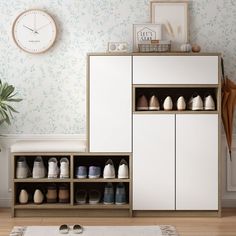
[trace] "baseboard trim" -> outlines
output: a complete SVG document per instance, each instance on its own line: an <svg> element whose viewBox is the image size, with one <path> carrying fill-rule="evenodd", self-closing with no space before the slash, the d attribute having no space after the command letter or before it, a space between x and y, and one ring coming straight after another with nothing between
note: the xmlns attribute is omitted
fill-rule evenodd
<svg viewBox="0 0 236 236"><path fill-rule="evenodd" d="M0 198L0 207L3 208L7 208L11 206L11 199L9 198Z"/></svg>
<svg viewBox="0 0 236 236"><path fill-rule="evenodd" d="M222 199L222 207L225 208L236 208L236 199Z"/></svg>

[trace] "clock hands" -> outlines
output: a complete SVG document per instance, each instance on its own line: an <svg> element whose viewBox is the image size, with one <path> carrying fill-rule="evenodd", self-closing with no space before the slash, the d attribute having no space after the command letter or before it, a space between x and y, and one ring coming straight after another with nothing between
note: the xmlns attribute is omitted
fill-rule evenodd
<svg viewBox="0 0 236 236"><path fill-rule="evenodd" d="M38 32L37 31L30 28L25 25L23 25L23 26L31 31L36 34L38 34Z"/></svg>
<svg viewBox="0 0 236 236"><path fill-rule="evenodd" d="M38 28L36 31L37 32L42 29L51 24L51 23L52 22L48 23Z"/></svg>

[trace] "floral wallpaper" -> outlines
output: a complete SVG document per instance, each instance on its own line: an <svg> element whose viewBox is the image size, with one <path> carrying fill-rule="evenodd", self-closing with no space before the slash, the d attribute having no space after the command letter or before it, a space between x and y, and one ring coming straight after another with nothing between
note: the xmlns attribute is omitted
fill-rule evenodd
<svg viewBox="0 0 236 236"><path fill-rule="evenodd" d="M14 85L23 101L15 106L19 113L15 115L11 126L1 127L0 133L11 134L85 134L86 94L86 52L104 52L107 48L107 41L127 41L132 48L132 24L149 22L150 18L149 0L40 0L9 0L0 2L0 14L1 18L0 31L0 78ZM235 28L236 22L236 4L234 0L192 0L190 4L190 36L191 42L196 42L201 45L203 51L213 51L222 52L225 58L226 72L232 79L236 79L236 54L235 45L236 32ZM11 34L11 26L16 16L23 11L32 8L46 9L55 19L58 27L58 35L56 43L48 52L38 55L27 54L18 48L13 41Z"/></svg>

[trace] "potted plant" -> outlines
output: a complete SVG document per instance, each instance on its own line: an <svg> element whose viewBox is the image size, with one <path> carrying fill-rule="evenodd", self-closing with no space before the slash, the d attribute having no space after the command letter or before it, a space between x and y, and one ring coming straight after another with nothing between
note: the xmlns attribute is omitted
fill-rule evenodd
<svg viewBox="0 0 236 236"><path fill-rule="evenodd" d="M3 83L0 79L0 125L4 123L4 122L10 125L11 123L10 119L14 118L13 117L13 113L18 113L10 104L10 103L23 101L22 100L22 99L14 97L16 96L15 89L15 87L5 82Z"/></svg>

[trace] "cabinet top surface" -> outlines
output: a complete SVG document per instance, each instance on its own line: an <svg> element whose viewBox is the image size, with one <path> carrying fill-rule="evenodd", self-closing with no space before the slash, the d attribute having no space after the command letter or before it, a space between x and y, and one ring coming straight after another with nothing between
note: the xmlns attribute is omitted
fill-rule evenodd
<svg viewBox="0 0 236 236"><path fill-rule="evenodd" d="M221 54L222 53L216 52L209 52L193 53L177 52L159 53L136 53L138 52L130 53L114 53L102 52L98 52L96 53L87 53L88 56L219 56L220 58Z"/></svg>

